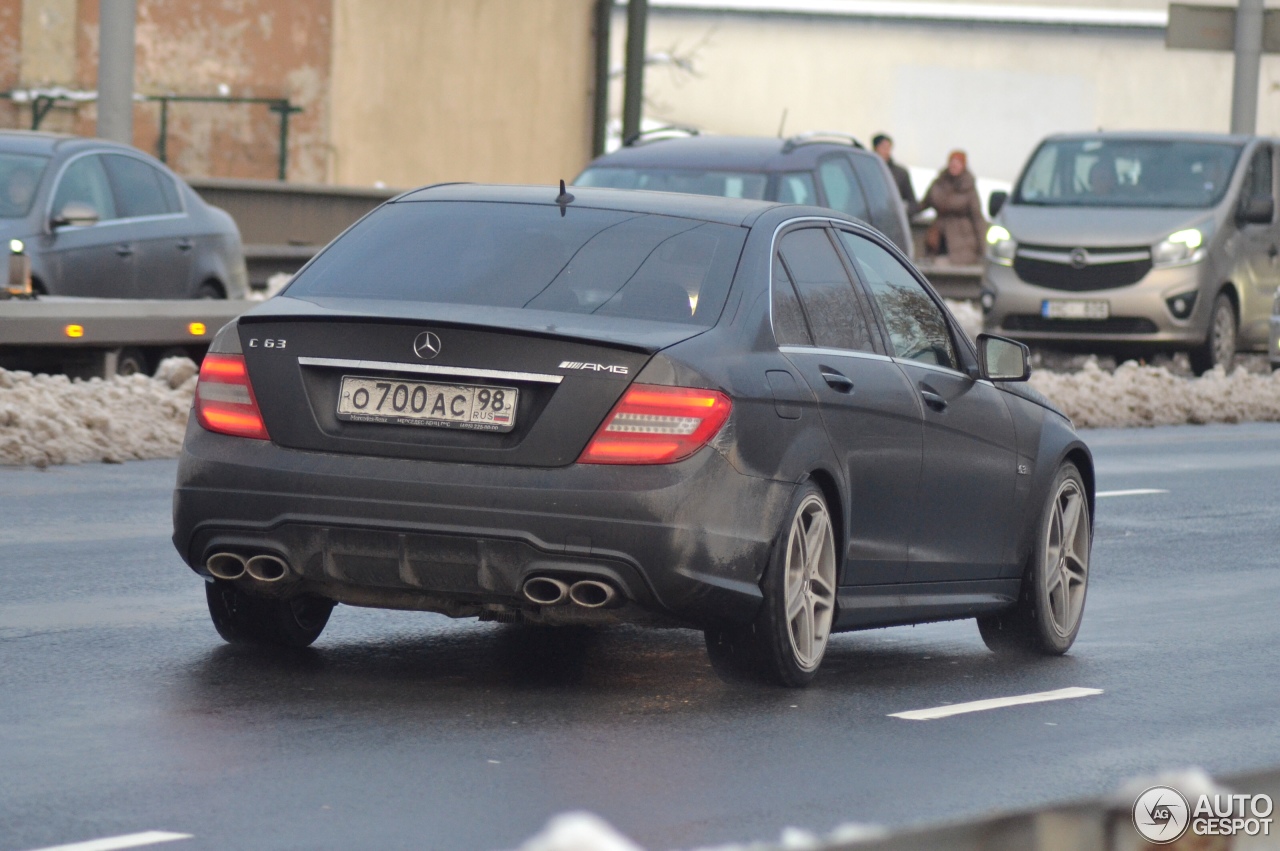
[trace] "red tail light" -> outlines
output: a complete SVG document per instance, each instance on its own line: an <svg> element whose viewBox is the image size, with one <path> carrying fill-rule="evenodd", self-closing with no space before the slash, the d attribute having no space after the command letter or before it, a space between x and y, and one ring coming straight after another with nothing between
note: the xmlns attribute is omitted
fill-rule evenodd
<svg viewBox="0 0 1280 851"><path fill-rule="evenodd" d="M652 385L633 385L627 391L595 434L578 460L579 463L608 464L663 464L676 462L688 457L704 446L717 434L730 414L732 402L725 394L710 390Z"/></svg>
<svg viewBox="0 0 1280 851"><path fill-rule="evenodd" d="M269 439L248 375L243 355L206 354L202 363L195 398L195 408L199 424L210 432L264 440Z"/></svg>

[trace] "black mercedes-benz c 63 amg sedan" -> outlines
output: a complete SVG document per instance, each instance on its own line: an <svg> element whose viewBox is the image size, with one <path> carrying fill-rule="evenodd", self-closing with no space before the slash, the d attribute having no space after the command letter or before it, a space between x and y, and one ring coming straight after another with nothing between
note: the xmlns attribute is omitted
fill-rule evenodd
<svg viewBox="0 0 1280 851"><path fill-rule="evenodd" d="M627 621L701 628L715 668L801 686L813 678L832 632L974 616L991 648L1062 654L1076 637L1085 600L1092 533L1092 457L1067 418L1026 386L1027 356L1022 344L983 335L974 347L912 264L880 233L830 210L756 201L614 190L448 185L409 192L371 213L320 253L282 293L221 330L204 362L179 468L174 507L175 547L205 582L212 622L226 640L304 646L318 638L335 603L547 625Z"/></svg>

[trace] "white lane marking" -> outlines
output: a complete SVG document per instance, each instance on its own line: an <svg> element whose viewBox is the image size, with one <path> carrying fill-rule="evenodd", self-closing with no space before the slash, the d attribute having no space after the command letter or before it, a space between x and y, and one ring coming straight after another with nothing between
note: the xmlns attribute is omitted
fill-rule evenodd
<svg viewBox="0 0 1280 851"><path fill-rule="evenodd" d="M1170 493L1165 489L1129 489L1125 490L1103 491L1095 494L1097 498L1124 496L1163 494Z"/></svg>
<svg viewBox="0 0 1280 851"><path fill-rule="evenodd" d="M139 833L98 839L37 849L33 851L115 851L193 838L191 834L176 833L161 831L147 831Z"/></svg>
<svg viewBox="0 0 1280 851"><path fill-rule="evenodd" d="M1024 695L983 700L891 714L887 717L895 717L910 720L934 720L960 714L976 712L1012 706L1076 698L1103 694L1103 690L1099 689L1076 687L1071 687L1058 690Z"/></svg>

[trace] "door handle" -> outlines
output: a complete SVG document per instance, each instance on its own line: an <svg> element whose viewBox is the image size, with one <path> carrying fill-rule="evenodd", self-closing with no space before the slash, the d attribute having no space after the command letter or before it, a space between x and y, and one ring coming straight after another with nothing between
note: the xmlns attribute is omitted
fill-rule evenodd
<svg viewBox="0 0 1280 851"><path fill-rule="evenodd" d="M135 252L130 244L125 243L117 246L115 253L122 258L130 256Z"/></svg>
<svg viewBox="0 0 1280 851"><path fill-rule="evenodd" d="M948 405L947 400L935 391L922 388L920 392L923 399L928 406L940 412L946 409Z"/></svg>
<svg viewBox="0 0 1280 851"><path fill-rule="evenodd" d="M830 387L838 392L849 394L854 392L855 388L854 382L846 376L835 370L829 367L819 366L821 376Z"/></svg>
<svg viewBox="0 0 1280 851"><path fill-rule="evenodd" d="M189 239L183 238L177 244L177 248L181 251L185 252L191 250L193 247L193 242Z"/></svg>

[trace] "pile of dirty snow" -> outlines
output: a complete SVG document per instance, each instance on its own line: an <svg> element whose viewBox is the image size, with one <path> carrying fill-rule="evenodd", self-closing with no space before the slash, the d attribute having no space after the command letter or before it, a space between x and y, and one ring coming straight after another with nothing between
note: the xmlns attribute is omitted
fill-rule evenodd
<svg viewBox="0 0 1280 851"><path fill-rule="evenodd" d="M983 331L983 315L980 307L976 302L968 300L956 300L946 299L946 303L953 316L971 340L976 340L977 335Z"/></svg>
<svg viewBox="0 0 1280 851"><path fill-rule="evenodd" d="M40 467L56 464L171 458L178 454L192 401L198 369L188 358L171 358L162 362L154 377L140 375L74 381L60 375L41 375L0 369L0 465L32 465Z"/></svg>
<svg viewBox="0 0 1280 851"><path fill-rule="evenodd" d="M1102 369L1095 360L1088 360L1078 372L1060 373L1040 370L1033 373L1029 384L1056 404L1081 428L1122 427L1262 421L1280 421L1280 373L1259 374L1239 367L1229 375L1219 368L1197 379L1178 376L1163 366L1140 365L1132 361L1124 362L1112 372Z"/></svg>

